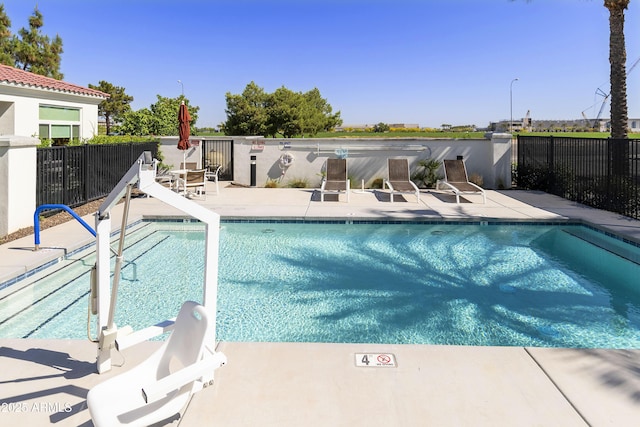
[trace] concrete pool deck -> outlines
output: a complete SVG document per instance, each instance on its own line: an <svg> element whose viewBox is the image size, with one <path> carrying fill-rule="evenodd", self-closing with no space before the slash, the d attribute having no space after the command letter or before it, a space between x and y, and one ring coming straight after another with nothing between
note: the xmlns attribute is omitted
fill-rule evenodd
<svg viewBox="0 0 640 427"><path fill-rule="evenodd" d="M640 350L620 350L460 346L221 342L217 347L228 356L229 363L217 371L215 384L195 395L180 419L170 425L277 426L432 426L634 426L640 418ZM314 219L510 219L540 221L569 219L582 219L640 243L640 222L573 203L544 193L520 191L487 191L487 205L480 204L480 196L469 196L466 202L456 206L453 197L423 190L419 204L410 194L391 204L385 192L353 192L349 204L343 196L320 204L318 194L309 189L273 189L228 187L221 183L219 196L210 191L205 199L196 201L226 218L244 217ZM114 364L126 363L101 376L95 372L95 343L75 340L0 339L0 419L3 425L92 426L86 404L86 394L93 385L134 366L159 345L155 342L144 343L114 356ZM67 253L94 241L93 237L75 220L41 232L41 251L33 252L33 236L0 246L0 284ZM152 198L135 198L129 215L132 221L145 216L182 215L176 210ZM393 353L398 366L392 368L356 368L356 353ZM113 228L119 228L122 204L113 209ZM92 216L83 219L93 226Z"/></svg>

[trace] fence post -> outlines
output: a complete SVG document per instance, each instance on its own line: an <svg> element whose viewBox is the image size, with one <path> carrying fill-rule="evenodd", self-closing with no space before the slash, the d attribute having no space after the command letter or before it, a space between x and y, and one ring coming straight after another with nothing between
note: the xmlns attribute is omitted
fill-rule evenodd
<svg viewBox="0 0 640 427"><path fill-rule="evenodd" d="M36 170L37 160L36 147L40 141L36 138L10 135L8 136L0 136L0 236L4 236L20 229L31 226L31 222L36 204Z"/></svg>
<svg viewBox="0 0 640 427"><path fill-rule="evenodd" d="M85 143L83 149L82 167L83 185L83 200L89 200L89 191L88 187L89 179L89 170L88 166L89 152L89 144Z"/></svg>
<svg viewBox="0 0 640 427"><path fill-rule="evenodd" d="M549 193L558 195L555 191L556 180L556 176L554 164L555 160L555 147L554 136L550 135L549 139L548 154L548 165L549 183L549 187L546 191L551 192Z"/></svg>
<svg viewBox="0 0 640 427"><path fill-rule="evenodd" d="M69 188L68 181L69 170L68 147L66 146L59 147L62 151L62 190L63 204L68 205L72 203L69 199L69 195L68 188Z"/></svg>

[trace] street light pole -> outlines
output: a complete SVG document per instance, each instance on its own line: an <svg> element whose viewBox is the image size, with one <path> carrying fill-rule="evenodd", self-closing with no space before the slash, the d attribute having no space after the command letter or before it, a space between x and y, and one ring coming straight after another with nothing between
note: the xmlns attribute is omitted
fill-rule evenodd
<svg viewBox="0 0 640 427"><path fill-rule="evenodd" d="M513 114L512 109L513 111L512 105L513 107L512 96L512 91L513 83L519 80L519 78L515 78L511 81L510 86L510 131L511 135L513 133L512 128L513 118Z"/></svg>
<svg viewBox="0 0 640 427"><path fill-rule="evenodd" d="M181 91L183 98L184 96L184 85L182 81L181 80L177 80L177 82L181 85L182 91L182 93Z"/></svg>

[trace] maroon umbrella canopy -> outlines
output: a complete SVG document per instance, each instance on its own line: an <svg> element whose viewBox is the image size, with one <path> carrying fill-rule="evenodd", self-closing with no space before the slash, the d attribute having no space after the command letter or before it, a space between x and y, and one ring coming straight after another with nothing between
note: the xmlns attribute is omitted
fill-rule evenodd
<svg viewBox="0 0 640 427"><path fill-rule="evenodd" d="M191 119L186 105L182 102L179 109L179 113L178 117L179 123L179 140L177 148L180 150L187 150L190 146L189 140L190 132L190 123Z"/></svg>

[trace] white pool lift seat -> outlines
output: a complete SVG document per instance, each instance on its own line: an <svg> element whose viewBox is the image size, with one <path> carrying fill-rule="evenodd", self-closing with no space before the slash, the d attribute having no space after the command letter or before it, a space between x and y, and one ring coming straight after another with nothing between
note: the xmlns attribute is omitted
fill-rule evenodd
<svg viewBox="0 0 640 427"><path fill-rule="evenodd" d="M221 353L215 352L205 344L215 345L210 340L213 336L215 317L209 315L205 307L192 301L187 301L182 306L176 319L173 331L165 343L145 361L130 370L98 384L89 391L87 398L88 407L93 421L97 427L112 426L147 426L176 416L186 405L194 393L202 389L213 377L213 371L226 363L226 357Z"/></svg>

